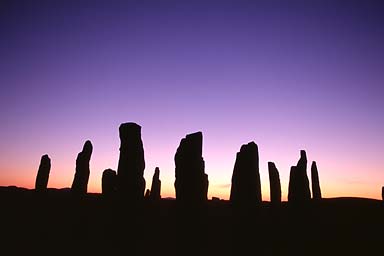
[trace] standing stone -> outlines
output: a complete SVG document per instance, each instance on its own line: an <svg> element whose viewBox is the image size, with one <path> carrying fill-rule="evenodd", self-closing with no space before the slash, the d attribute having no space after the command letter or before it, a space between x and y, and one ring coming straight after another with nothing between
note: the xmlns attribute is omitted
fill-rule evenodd
<svg viewBox="0 0 384 256"><path fill-rule="evenodd" d="M51 167L51 161L48 155L46 154L42 156L41 159L37 175L36 177L35 188L36 191L46 191L49 178L49 175Z"/></svg>
<svg viewBox="0 0 384 256"><path fill-rule="evenodd" d="M259 204L262 202L261 187L259 170L259 166L258 147L254 142L250 142L250 143L242 145L240 150L237 154L232 177L232 184L231 188L230 201L234 203L247 204Z"/></svg>
<svg viewBox="0 0 384 256"><path fill-rule="evenodd" d="M268 162L268 166L270 185L270 200L272 204L280 204L281 202L281 186L280 181L279 174L278 170L273 162Z"/></svg>
<svg viewBox="0 0 384 256"><path fill-rule="evenodd" d="M209 182L208 175L204 173L203 184L203 196L204 194L206 199L207 199L209 184Z"/></svg>
<svg viewBox="0 0 384 256"><path fill-rule="evenodd" d="M300 152L301 156L297 164L298 172L299 176L298 183L299 181L300 195L302 192L305 201L307 201L311 199L311 193L309 184L309 180L307 174L307 158L305 150L301 150Z"/></svg>
<svg viewBox="0 0 384 256"><path fill-rule="evenodd" d="M291 168L289 185L288 200L289 202L298 203L302 203L310 200L311 196L309 185L309 181L307 175L306 168L307 170L307 161L306 152L303 150L300 151L301 156L296 166Z"/></svg>
<svg viewBox="0 0 384 256"><path fill-rule="evenodd" d="M311 179L312 187L313 199L318 200L322 198L320 186L318 172L317 166L315 161L313 161L311 167Z"/></svg>
<svg viewBox="0 0 384 256"><path fill-rule="evenodd" d="M290 173L289 183L288 190L288 200L289 202L293 202L294 201L296 197L296 193L297 189L296 188L297 184L296 180L297 176L296 171L297 173L297 167L295 166L291 166Z"/></svg>
<svg viewBox="0 0 384 256"><path fill-rule="evenodd" d="M83 149L78 155L76 161L76 169L74 179L72 184L71 191L76 194L83 195L87 193L87 187L90 173L90 169L89 164L91 156L93 149L92 143L88 140L84 143Z"/></svg>
<svg viewBox="0 0 384 256"><path fill-rule="evenodd" d="M153 176L151 188L150 193L150 199L153 200L159 200L161 197L161 182L159 178L160 172L159 167L156 167L155 170L155 172Z"/></svg>
<svg viewBox="0 0 384 256"><path fill-rule="evenodd" d="M146 189L145 193L144 198L149 199L150 197L150 193L152 192L148 189Z"/></svg>
<svg viewBox="0 0 384 256"><path fill-rule="evenodd" d="M120 125L119 130L121 144L120 145L120 154L117 172L118 182L118 191L121 196L130 200L142 200L144 196L145 184L145 180L143 176L145 167L144 152L141 136L141 126L135 123L124 123Z"/></svg>
<svg viewBox="0 0 384 256"><path fill-rule="evenodd" d="M116 194L117 188L117 176L116 171L115 171L111 169L107 169L103 171L102 178L102 193L103 195L108 197L113 196Z"/></svg>
<svg viewBox="0 0 384 256"><path fill-rule="evenodd" d="M197 132L192 134L188 134L185 138L182 139L175 155L175 185L176 197L177 201L185 203L199 203L207 201L208 181L208 175L204 171L204 161L202 155L202 132Z"/></svg>
<svg viewBox="0 0 384 256"><path fill-rule="evenodd" d="M384 202L384 185L382 188L382 199Z"/></svg>

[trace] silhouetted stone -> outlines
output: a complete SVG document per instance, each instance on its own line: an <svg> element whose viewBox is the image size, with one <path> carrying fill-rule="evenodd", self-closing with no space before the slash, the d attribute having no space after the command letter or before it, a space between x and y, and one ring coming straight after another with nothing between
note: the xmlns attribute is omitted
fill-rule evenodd
<svg viewBox="0 0 384 256"><path fill-rule="evenodd" d="M288 201L294 203L302 203L310 200L311 196L309 185L309 181L307 175L306 168L307 170L307 161L306 152L303 150L300 151L301 156L296 166L291 167L289 186L288 197Z"/></svg>
<svg viewBox="0 0 384 256"><path fill-rule="evenodd" d="M147 199L151 198L150 197L151 191L148 189L146 189L144 197Z"/></svg>
<svg viewBox="0 0 384 256"><path fill-rule="evenodd" d="M281 186L280 182L279 173L274 163L272 162L268 162L268 166L270 185L270 200L272 204L280 204L281 202Z"/></svg>
<svg viewBox="0 0 384 256"><path fill-rule="evenodd" d="M203 184L203 195L206 195L206 199L207 197L209 185L209 182L208 175L204 173Z"/></svg>
<svg viewBox="0 0 384 256"><path fill-rule="evenodd" d="M118 192L124 197L131 200L142 200L144 196L145 184L145 180L143 176L145 167L144 152L141 136L141 126L135 123L124 123L120 125L119 130L121 144L120 145L120 153L117 173L118 181Z"/></svg>
<svg viewBox="0 0 384 256"><path fill-rule="evenodd" d="M35 188L36 191L46 191L49 178L49 175L51 167L51 161L48 155L46 154L42 156L41 159L37 175L36 177Z"/></svg>
<svg viewBox="0 0 384 256"><path fill-rule="evenodd" d="M88 140L84 143L83 149L78 155L76 161L76 169L74 179L71 187L71 191L76 194L82 195L87 193L87 187L90 173L90 169L89 164L93 148L92 143Z"/></svg>
<svg viewBox="0 0 384 256"><path fill-rule="evenodd" d="M259 167L258 147L254 142L250 142L250 143L242 145L240 150L237 154L232 177L232 184L231 188L230 201L234 203L247 204L251 205L254 204L260 204L262 200Z"/></svg>
<svg viewBox="0 0 384 256"><path fill-rule="evenodd" d="M384 185L382 188L382 199L384 202Z"/></svg>
<svg viewBox="0 0 384 256"><path fill-rule="evenodd" d="M197 132L192 134L188 134L185 138L182 139L175 155L175 178L176 176L175 184L176 198L179 202L192 203L198 203L207 201L208 181L208 175L204 173L204 161L202 155L202 132Z"/></svg>
<svg viewBox="0 0 384 256"><path fill-rule="evenodd" d="M313 199L317 200L322 198L320 186L318 172L317 166L315 161L313 161L311 167L311 179L312 189Z"/></svg>
<svg viewBox="0 0 384 256"><path fill-rule="evenodd" d="M159 200L161 197L161 182L159 178L160 172L159 168L157 166L155 169L155 172L153 176L151 188L150 192L150 196L151 200Z"/></svg>
<svg viewBox="0 0 384 256"><path fill-rule="evenodd" d="M107 169L103 171L102 180L102 194L109 197L115 195L117 190L117 176L116 171L115 171L111 169Z"/></svg>
<svg viewBox="0 0 384 256"><path fill-rule="evenodd" d="M289 202L293 202L295 197L296 189L294 188L296 185L296 176L297 178L296 169L297 169L296 166L291 166L290 173L289 183L288 188L288 200Z"/></svg>

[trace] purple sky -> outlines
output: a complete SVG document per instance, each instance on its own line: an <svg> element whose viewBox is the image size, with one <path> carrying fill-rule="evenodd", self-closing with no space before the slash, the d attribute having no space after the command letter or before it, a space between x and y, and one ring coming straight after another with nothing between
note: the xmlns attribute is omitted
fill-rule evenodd
<svg viewBox="0 0 384 256"><path fill-rule="evenodd" d="M33 187L41 155L47 153L53 159L49 187L70 187L73 178L76 157L86 139L93 141L94 151L91 161L90 191L100 191L101 173L106 168L117 169L119 143L118 130L119 123L132 121L141 124L146 163L145 177L149 188L155 165L160 167L163 186L163 196L173 196L174 168L173 158L180 140L188 133L202 130L204 138L203 153L210 182L209 195L228 198L235 156L241 145L253 140L259 145L260 165L264 201L269 199L267 161L275 161L282 183L283 198L286 198L290 166L297 163L300 149L306 149L310 161L317 160L323 196L358 196L379 198L384 180L384 101L384 5L377 1L341 1L188 1L91 1L2 1L0 8L0 119L2 126L0 136L0 185L13 185Z"/></svg>

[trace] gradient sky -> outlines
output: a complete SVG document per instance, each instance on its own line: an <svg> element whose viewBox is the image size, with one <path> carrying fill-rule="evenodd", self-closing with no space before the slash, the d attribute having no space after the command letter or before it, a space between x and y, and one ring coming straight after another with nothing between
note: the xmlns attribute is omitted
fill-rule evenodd
<svg viewBox="0 0 384 256"><path fill-rule="evenodd" d="M384 5L376 1L99 1L2 1L0 5L0 185L13 185L33 188L41 155L48 153L53 162L48 187L70 187L74 176L76 156L88 138L94 145L88 191L101 192L101 172L107 168L117 169L119 150L118 126L124 122L136 122L141 125L146 161L145 177L149 188L155 167L159 165L163 197L174 197L174 155L181 139L188 133L203 131L203 154L210 183L208 195L228 199L235 156L241 145L253 140L258 144L263 200L269 200L268 161L274 161L279 170L284 201L287 195L290 166L297 164L300 148L307 151L309 168L312 160L317 161L322 192L325 197L352 196L380 198L384 179Z"/></svg>

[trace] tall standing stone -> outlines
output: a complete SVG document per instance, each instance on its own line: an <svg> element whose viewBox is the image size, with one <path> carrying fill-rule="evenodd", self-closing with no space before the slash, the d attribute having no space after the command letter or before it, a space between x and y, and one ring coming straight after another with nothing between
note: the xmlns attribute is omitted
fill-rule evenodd
<svg viewBox="0 0 384 256"><path fill-rule="evenodd" d="M117 190L117 176L116 171L115 171L111 169L107 169L103 171L102 178L102 193L103 195L108 197L113 196L116 194Z"/></svg>
<svg viewBox="0 0 384 256"><path fill-rule="evenodd" d="M297 189L296 188L297 184L296 180L297 176L296 171L297 173L297 167L295 166L291 166L290 173L289 183L288 188L288 201L290 202L294 202L296 197L297 197L296 194Z"/></svg>
<svg viewBox="0 0 384 256"><path fill-rule="evenodd" d="M273 162L268 162L268 166L270 185L270 200L272 204L280 204L281 202L281 186L280 181L279 174L278 170Z"/></svg>
<svg viewBox="0 0 384 256"><path fill-rule="evenodd" d="M382 188L382 199L384 202L384 185Z"/></svg>
<svg viewBox="0 0 384 256"><path fill-rule="evenodd" d="M88 140L84 143L83 149L78 155L76 161L76 169L74 179L71 187L71 191L76 194L82 195L87 193L87 189L90 172L90 168L89 164L91 156L93 149L92 143Z"/></svg>
<svg viewBox="0 0 384 256"><path fill-rule="evenodd" d="M315 161L313 161L311 167L311 179L312 187L313 199L318 200L322 198L320 185L319 180L317 165Z"/></svg>
<svg viewBox="0 0 384 256"><path fill-rule="evenodd" d="M159 200L161 197L161 182L159 178L160 172L159 167L156 167L155 170L155 172L153 176L151 188L150 193L150 199L153 200Z"/></svg>
<svg viewBox="0 0 384 256"><path fill-rule="evenodd" d="M259 166L258 147L254 142L250 142L250 143L242 145L240 150L237 154L232 177L232 184L231 188L230 201L234 203L247 204L260 204L262 201L261 187L259 170Z"/></svg>
<svg viewBox="0 0 384 256"><path fill-rule="evenodd" d="M311 196L309 185L309 182L307 174L307 161L306 152L303 150L300 151L301 156L296 166L291 168L289 186L288 197L288 201L294 203L302 203L310 200Z"/></svg>
<svg viewBox="0 0 384 256"><path fill-rule="evenodd" d="M208 175L204 171L204 161L202 155L202 132L197 132L192 134L188 134L185 138L182 139L175 155L175 185L176 197L177 201L187 203L199 203L207 201L208 181Z"/></svg>
<svg viewBox="0 0 384 256"><path fill-rule="evenodd" d="M117 172L118 182L118 188L119 194L125 198L133 200L142 200L144 196L145 184L145 180L143 176L145 167L144 150L141 135L141 126L135 123L124 123L120 125L119 130L121 144L120 145L120 154Z"/></svg>
<svg viewBox="0 0 384 256"><path fill-rule="evenodd" d="M38 171L36 178L35 185L35 190L38 191L45 191L47 188L48 181L49 179L49 175L51 167L51 161L48 155L46 154L42 156L41 159Z"/></svg>

